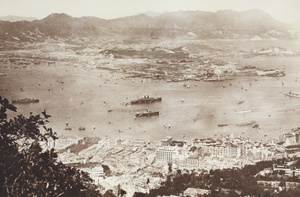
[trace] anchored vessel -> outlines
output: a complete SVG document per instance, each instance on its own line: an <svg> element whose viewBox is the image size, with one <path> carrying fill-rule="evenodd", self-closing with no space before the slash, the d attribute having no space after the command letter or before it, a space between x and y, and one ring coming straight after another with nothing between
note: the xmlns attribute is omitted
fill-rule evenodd
<svg viewBox="0 0 300 197"><path fill-rule="evenodd" d="M284 94L291 97L295 97L300 98L300 94L296 93L294 93L290 91L291 92L285 93Z"/></svg>
<svg viewBox="0 0 300 197"><path fill-rule="evenodd" d="M238 123L237 126L245 126L252 125L256 123L256 121L246 121L244 122Z"/></svg>
<svg viewBox="0 0 300 197"><path fill-rule="evenodd" d="M144 104L157 102L161 102L162 100L162 98L160 97L156 98L147 96L143 96L145 97L136 100L132 100L131 103L132 104Z"/></svg>
<svg viewBox="0 0 300 197"><path fill-rule="evenodd" d="M135 117L142 117L155 116L159 116L159 111L148 111L144 112L137 112L135 115Z"/></svg>
<svg viewBox="0 0 300 197"><path fill-rule="evenodd" d="M239 110L234 110L235 113L248 113L253 111L251 110L247 110L243 109L245 110L241 110L237 111Z"/></svg>
<svg viewBox="0 0 300 197"><path fill-rule="evenodd" d="M223 127L228 126L228 124L218 124L218 127Z"/></svg>
<svg viewBox="0 0 300 197"><path fill-rule="evenodd" d="M239 99L238 104L240 104L244 103L244 100L240 100Z"/></svg>
<svg viewBox="0 0 300 197"><path fill-rule="evenodd" d="M12 99L12 103L21 103L19 104L24 103L38 103L39 101L39 99L23 98L25 99Z"/></svg>

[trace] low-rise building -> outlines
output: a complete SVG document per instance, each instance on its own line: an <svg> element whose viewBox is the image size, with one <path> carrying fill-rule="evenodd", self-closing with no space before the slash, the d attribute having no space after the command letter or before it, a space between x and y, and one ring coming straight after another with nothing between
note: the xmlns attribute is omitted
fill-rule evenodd
<svg viewBox="0 0 300 197"><path fill-rule="evenodd" d="M208 195L211 194L211 190L203 189L193 188L189 188L185 190L183 194L183 196L195 197L204 195Z"/></svg>

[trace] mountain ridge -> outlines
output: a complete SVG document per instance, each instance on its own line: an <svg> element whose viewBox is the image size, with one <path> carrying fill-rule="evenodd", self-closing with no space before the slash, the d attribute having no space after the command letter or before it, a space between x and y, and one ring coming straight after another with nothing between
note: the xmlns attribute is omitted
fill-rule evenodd
<svg viewBox="0 0 300 197"><path fill-rule="evenodd" d="M0 40L5 41L11 41L15 40L24 41L43 41L47 39L61 39L83 37L91 37L95 38L99 37L108 36L125 37L123 38L133 37L148 38L152 39L185 37L189 32L193 32L196 38L200 39L221 38L244 38L258 36L263 36L270 37L267 32L279 32L271 35L279 39L288 39L293 38L288 32L289 26L276 20L266 13L258 9L254 9L241 12L237 12L232 10L220 10L216 12L200 11L181 11L164 13L156 16L150 16L146 14L142 14L112 19L103 19L95 17L73 17L64 13L54 13L40 20L11 22L7 21L0 21Z"/></svg>

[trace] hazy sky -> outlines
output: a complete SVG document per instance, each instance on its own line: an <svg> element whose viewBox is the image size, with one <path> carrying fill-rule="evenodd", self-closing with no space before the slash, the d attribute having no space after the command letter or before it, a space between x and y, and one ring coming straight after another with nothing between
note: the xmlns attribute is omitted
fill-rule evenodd
<svg viewBox="0 0 300 197"><path fill-rule="evenodd" d="M167 12L182 10L197 10L210 11L214 12L220 10L229 9L237 11L241 11L258 8L266 12L278 20L287 23L300 23L300 0L0 0L0 16L5 16L9 15L31 17L35 17L39 19L43 18L52 13L65 13L75 17L88 16L96 16L96 17L108 19L148 12L160 12L169 11Z"/></svg>

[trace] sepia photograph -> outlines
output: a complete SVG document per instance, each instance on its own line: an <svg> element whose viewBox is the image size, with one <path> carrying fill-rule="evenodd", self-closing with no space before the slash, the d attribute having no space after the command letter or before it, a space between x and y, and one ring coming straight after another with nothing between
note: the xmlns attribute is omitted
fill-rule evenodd
<svg viewBox="0 0 300 197"><path fill-rule="evenodd" d="M300 197L300 0L25 0L0 0L0 197L7 197L158 197L196 197L201 196L224 197Z"/></svg>

